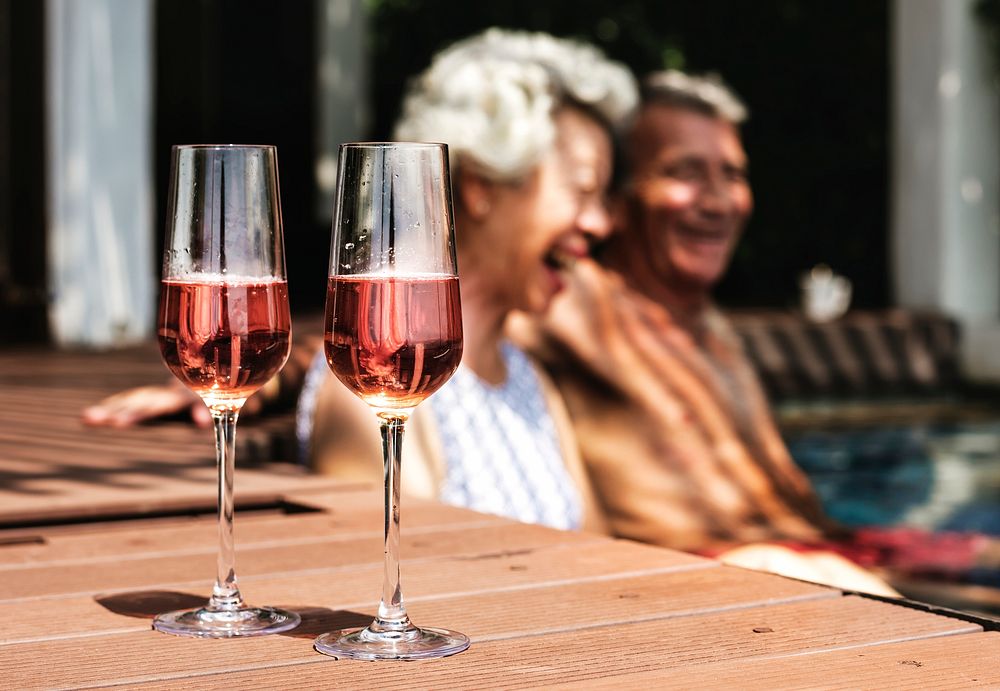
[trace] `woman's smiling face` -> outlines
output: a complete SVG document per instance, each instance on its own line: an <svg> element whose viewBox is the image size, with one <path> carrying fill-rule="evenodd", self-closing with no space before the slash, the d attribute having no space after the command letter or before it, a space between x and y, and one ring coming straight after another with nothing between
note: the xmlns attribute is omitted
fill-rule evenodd
<svg viewBox="0 0 1000 691"><path fill-rule="evenodd" d="M477 271L488 271L509 309L518 309L533 313L543 312L564 284L562 273L575 259L587 255L593 242L607 236L611 229L611 221L606 204L606 194L611 175L612 155L610 136L604 127L584 111L566 106L555 115L556 137L554 144L527 179L517 184L496 183L490 200L490 219L484 237L477 238Z"/></svg>

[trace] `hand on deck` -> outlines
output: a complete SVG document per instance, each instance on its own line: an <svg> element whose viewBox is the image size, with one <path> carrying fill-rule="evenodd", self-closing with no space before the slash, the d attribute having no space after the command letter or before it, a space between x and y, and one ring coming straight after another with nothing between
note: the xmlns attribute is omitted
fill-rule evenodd
<svg viewBox="0 0 1000 691"><path fill-rule="evenodd" d="M154 385L139 387L117 393L82 411L81 418L84 423L91 426L128 427L148 421L180 414L188 413L194 423L200 427L210 427L212 423L211 413L198 396L178 383L171 383L166 385ZM261 403L258 396L249 398L241 411L241 415L253 415L260 411Z"/></svg>
<svg viewBox="0 0 1000 691"><path fill-rule="evenodd" d="M210 412L199 397L176 380L170 380L167 384L142 386L117 393L82 411L81 418L84 424L95 426L126 427L161 418L188 413L194 423L201 427L210 427L212 423ZM253 416L277 407L294 405L309 366L315 353L322 348L322 338L307 335L299 338L299 343L293 345L290 357L283 370L247 400L240 412L241 417Z"/></svg>
<svg viewBox="0 0 1000 691"><path fill-rule="evenodd" d="M197 395L180 385L168 384L144 386L119 392L83 410L81 416L83 423L93 426L128 427L147 421L179 414L189 411L192 420L200 427L207 427L211 425L211 413Z"/></svg>

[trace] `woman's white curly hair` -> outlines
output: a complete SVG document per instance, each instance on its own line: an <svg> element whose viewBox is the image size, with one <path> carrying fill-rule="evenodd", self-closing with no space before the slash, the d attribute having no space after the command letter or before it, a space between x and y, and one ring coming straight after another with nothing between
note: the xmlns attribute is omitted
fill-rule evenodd
<svg viewBox="0 0 1000 691"><path fill-rule="evenodd" d="M635 80L627 67L606 58L601 51L590 45L545 34L514 31L493 28L456 43L436 55L428 69L411 81L394 134L396 140L447 142L454 167L469 166L479 174L498 181L512 181L522 178L538 163L555 140L554 113L565 104L577 104L598 116L613 130L619 128L635 108L639 97Z"/></svg>

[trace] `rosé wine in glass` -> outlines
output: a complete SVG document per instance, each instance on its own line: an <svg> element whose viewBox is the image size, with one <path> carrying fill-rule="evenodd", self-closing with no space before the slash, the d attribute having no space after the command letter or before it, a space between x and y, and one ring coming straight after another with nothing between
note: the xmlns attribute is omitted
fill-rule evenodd
<svg viewBox="0 0 1000 691"><path fill-rule="evenodd" d="M370 405L380 409L412 408L443 385L458 367L462 353L462 327L458 279L454 276L355 276L332 276L329 281L327 304L331 311L326 318L325 350L328 363L340 381Z"/></svg>
<svg viewBox="0 0 1000 691"><path fill-rule="evenodd" d="M246 399L278 373L289 356L291 336L275 146L190 145L173 147L157 337L163 358L173 375L202 399L211 412L215 434L219 547L212 595L204 607L161 613L152 620L155 630L182 636L221 638L273 634L292 629L301 622L298 613L272 607L247 606L239 588L235 565L234 510L235 436L239 413Z"/></svg>
<svg viewBox="0 0 1000 691"><path fill-rule="evenodd" d="M416 660L452 655L469 648L469 637L453 630L414 626L403 603L399 570L401 453L405 424L415 407L445 384L458 367L463 351L460 290L456 263L453 216L447 146L440 143L344 143L340 149L325 321L325 355L335 376L370 407L377 417L382 441L384 481L383 581L381 598L374 620L364 629L333 631L319 636L314 643L315 650L338 658Z"/></svg>
<svg viewBox="0 0 1000 691"><path fill-rule="evenodd" d="M160 301L158 340L165 363L174 375L200 396L218 399L245 399L272 378L286 362L290 347L290 321L286 282L282 280L235 279L218 276L207 276L181 280L163 280Z"/></svg>

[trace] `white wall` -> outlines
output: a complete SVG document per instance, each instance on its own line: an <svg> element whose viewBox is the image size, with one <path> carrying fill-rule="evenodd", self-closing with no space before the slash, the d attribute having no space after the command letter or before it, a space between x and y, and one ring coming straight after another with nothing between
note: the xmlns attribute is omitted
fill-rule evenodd
<svg viewBox="0 0 1000 691"><path fill-rule="evenodd" d="M101 347L121 345L150 336L158 271L153 254L152 87L154 50L152 40L153 0L46 0L47 86L48 271L51 296L50 321L54 338L59 344Z"/></svg>
<svg viewBox="0 0 1000 691"><path fill-rule="evenodd" d="M316 3L317 19L317 147L315 172L317 185L317 213L320 218L331 218L336 181L339 144L362 138L368 125L368 74L365 38L367 34L367 21L361 0L321 0Z"/></svg>
<svg viewBox="0 0 1000 691"><path fill-rule="evenodd" d="M957 317L962 322L964 358L967 374L975 379L1000 380L1000 90L987 36L974 17L975 0L895 0L893 21L894 119L892 257L896 299L901 306L937 309Z"/></svg>

